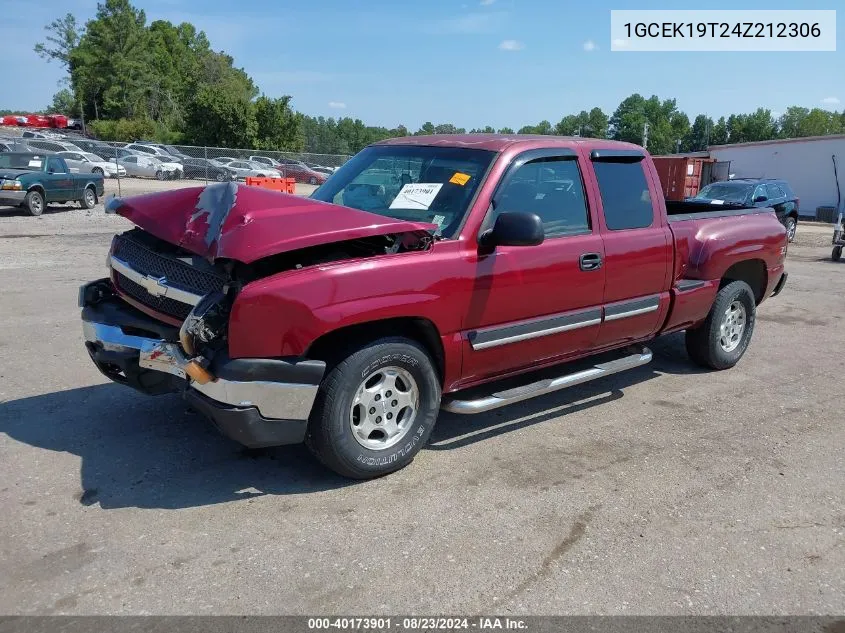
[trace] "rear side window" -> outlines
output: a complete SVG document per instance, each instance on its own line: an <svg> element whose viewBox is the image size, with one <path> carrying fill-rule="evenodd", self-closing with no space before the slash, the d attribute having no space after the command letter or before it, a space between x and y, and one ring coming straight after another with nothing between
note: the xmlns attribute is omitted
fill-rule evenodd
<svg viewBox="0 0 845 633"><path fill-rule="evenodd" d="M599 186L606 225L609 230L621 230L651 227L653 221L653 206L648 186L641 162L613 162L595 161L593 164Z"/></svg>
<svg viewBox="0 0 845 633"><path fill-rule="evenodd" d="M768 184L767 189L768 199L778 199L786 197L785 193L780 186L773 184Z"/></svg>

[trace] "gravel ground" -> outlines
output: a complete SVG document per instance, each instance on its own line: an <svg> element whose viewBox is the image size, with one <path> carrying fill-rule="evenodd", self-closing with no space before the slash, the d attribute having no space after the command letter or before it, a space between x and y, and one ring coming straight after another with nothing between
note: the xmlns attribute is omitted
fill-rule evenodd
<svg viewBox="0 0 845 633"><path fill-rule="evenodd" d="M802 225L788 255L789 281L782 295L761 306L752 346L741 363L730 372L701 372L687 361L681 335L656 340L652 365L477 417L442 414L430 444L406 470L376 481L352 484L325 471L300 446L250 452L221 437L199 416L188 413L178 397L148 398L108 382L93 368L82 345L75 291L80 283L104 275L104 256L111 234L126 222L103 214L101 206L92 211L55 211L36 219L13 213L0 214L0 281L5 299L0 307L0 508L0 614L307 614L440 613L563 614L833 614L845 612L845 432L842 425L845 265L829 261L830 226Z"/></svg>

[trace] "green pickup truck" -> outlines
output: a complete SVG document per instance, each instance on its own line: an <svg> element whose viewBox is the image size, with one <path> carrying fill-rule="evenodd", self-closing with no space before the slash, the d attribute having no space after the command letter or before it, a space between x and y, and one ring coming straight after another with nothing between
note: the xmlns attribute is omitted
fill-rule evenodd
<svg viewBox="0 0 845 633"><path fill-rule="evenodd" d="M29 153L5 152L0 154L0 205L23 206L34 216L41 215L47 204L52 202L63 203L70 201L78 201L83 208L89 209L95 206L104 193L104 179L102 174L77 174L71 173L64 159L58 156Z"/></svg>

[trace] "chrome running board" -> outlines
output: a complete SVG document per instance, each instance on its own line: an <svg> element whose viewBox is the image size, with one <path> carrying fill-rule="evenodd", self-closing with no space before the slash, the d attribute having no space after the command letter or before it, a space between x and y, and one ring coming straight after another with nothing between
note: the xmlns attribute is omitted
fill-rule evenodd
<svg viewBox="0 0 845 633"><path fill-rule="evenodd" d="M652 360L652 351L646 347L642 347L637 351L627 356L595 365L586 369L554 378L545 379L522 386L491 394L480 398L466 400L451 396L444 397L441 406L442 410L460 414L473 414L480 413L553 392L647 364Z"/></svg>

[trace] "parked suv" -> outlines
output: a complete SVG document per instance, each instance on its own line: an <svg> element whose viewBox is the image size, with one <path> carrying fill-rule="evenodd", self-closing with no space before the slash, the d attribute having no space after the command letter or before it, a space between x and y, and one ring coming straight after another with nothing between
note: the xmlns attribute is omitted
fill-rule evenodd
<svg viewBox="0 0 845 633"><path fill-rule="evenodd" d="M799 208L799 199L785 180L744 178L712 183L702 188L692 200L706 200L762 208L769 207L773 208L780 222L785 226L789 242L794 241L797 227Z"/></svg>

